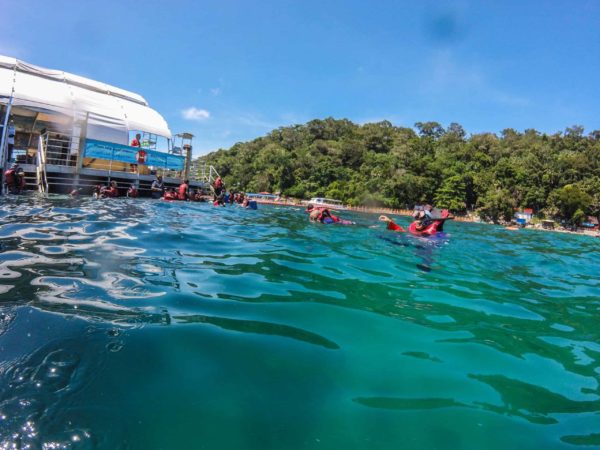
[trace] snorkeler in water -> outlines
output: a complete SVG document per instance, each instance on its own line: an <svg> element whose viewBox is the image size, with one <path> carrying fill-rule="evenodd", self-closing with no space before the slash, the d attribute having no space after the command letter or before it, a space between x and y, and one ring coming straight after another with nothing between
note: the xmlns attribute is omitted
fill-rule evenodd
<svg viewBox="0 0 600 450"><path fill-rule="evenodd" d="M309 213L309 220L312 222L318 222L326 224L330 224L335 223L344 225L348 225L355 224L354 222L347 220L341 218L332 214L328 208L324 207L316 207L310 203L305 211Z"/></svg>

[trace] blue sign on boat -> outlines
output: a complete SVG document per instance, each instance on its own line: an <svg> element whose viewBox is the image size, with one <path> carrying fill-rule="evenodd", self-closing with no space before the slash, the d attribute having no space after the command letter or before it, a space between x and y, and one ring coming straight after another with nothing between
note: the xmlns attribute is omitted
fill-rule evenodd
<svg viewBox="0 0 600 450"><path fill-rule="evenodd" d="M167 154L162 152L134 147L113 143L91 139L87 139L85 146L84 157L110 160L123 162L133 164L143 164L160 168L170 169L180 171L184 169L185 159L183 156Z"/></svg>

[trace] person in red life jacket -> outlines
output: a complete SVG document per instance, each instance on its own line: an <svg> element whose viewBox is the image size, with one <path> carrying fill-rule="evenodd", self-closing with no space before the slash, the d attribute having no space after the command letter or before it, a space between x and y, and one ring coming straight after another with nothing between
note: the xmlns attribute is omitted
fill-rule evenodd
<svg viewBox="0 0 600 450"><path fill-rule="evenodd" d="M412 216L415 220L414 225L415 230L420 232L424 230L428 227L433 223L432 214L433 207L428 204L423 207L419 209L414 211Z"/></svg>
<svg viewBox="0 0 600 450"><path fill-rule="evenodd" d="M402 227L398 225L391 219L387 216L383 215L379 215L379 220L387 223L387 229L389 230L403 232L405 231Z"/></svg>
<svg viewBox="0 0 600 450"><path fill-rule="evenodd" d="M141 139L141 135L142 134L138 133L134 136L136 137L131 141L130 146L133 147L141 148L141 144L140 139ZM139 165L131 163L133 164L130 164L130 172L133 173L137 173L138 167L138 166ZM138 159L138 155L136 153L136 159Z"/></svg>
<svg viewBox="0 0 600 450"><path fill-rule="evenodd" d="M318 222L326 224L333 224L335 223L345 225L353 225L356 223L349 220L346 220L332 214L328 208L324 207L316 207L310 203L305 211L309 213L309 220L312 222Z"/></svg>
<svg viewBox="0 0 600 450"><path fill-rule="evenodd" d="M433 211L429 210L429 215L426 210L415 211L413 215L414 220L409 226L408 231L413 234L423 236L432 236L443 231L444 224L446 220L452 220L454 217L446 210L442 210L436 213L434 218L433 215ZM394 223L389 217L383 215L378 218L381 221L387 222L387 229L395 231L405 231L402 227Z"/></svg>
<svg viewBox="0 0 600 450"><path fill-rule="evenodd" d="M140 143L141 135L142 134L137 133L135 136L134 140L133 138L130 144L131 147L141 147L141 141Z"/></svg>
<svg viewBox="0 0 600 450"><path fill-rule="evenodd" d="M164 200L178 200L178 194L172 187L164 192L163 197Z"/></svg>
<svg viewBox="0 0 600 450"><path fill-rule="evenodd" d="M217 201L218 197L223 193L224 189L224 184L220 176L218 176L213 183L212 188L213 186L214 196L214 201Z"/></svg>
<svg viewBox="0 0 600 450"><path fill-rule="evenodd" d="M310 203L305 211L305 212L309 213L309 220L313 222L319 222L323 223L324 219L328 218L332 218L331 213L328 208L321 206L316 206Z"/></svg>
<svg viewBox="0 0 600 450"><path fill-rule="evenodd" d="M112 180L114 181L111 181L108 187L104 187L101 189L100 196L104 198L114 198L118 197L118 189L116 181Z"/></svg>
<svg viewBox="0 0 600 450"><path fill-rule="evenodd" d="M129 188L126 195L127 195L128 198L137 198L139 194L138 191L137 186L136 188L135 184L132 184Z"/></svg>
<svg viewBox="0 0 600 450"><path fill-rule="evenodd" d="M225 195L223 191L221 191L218 196L215 196L213 203L214 206L225 206L225 203L224 198L225 200Z"/></svg>
<svg viewBox="0 0 600 450"><path fill-rule="evenodd" d="M24 189L26 184L23 171L17 164L13 164L10 169L4 172L5 181L8 191L12 194L20 194L23 189Z"/></svg>
<svg viewBox="0 0 600 450"><path fill-rule="evenodd" d="M188 199L189 181L190 180L184 180L184 182L179 186L178 193L178 199L181 200L186 200Z"/></svg>

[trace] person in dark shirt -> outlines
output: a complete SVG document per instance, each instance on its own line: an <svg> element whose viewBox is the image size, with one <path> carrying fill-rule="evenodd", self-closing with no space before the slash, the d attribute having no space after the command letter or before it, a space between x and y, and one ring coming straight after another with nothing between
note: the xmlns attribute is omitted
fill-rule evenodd
<svg viewBox="0 0 600 450"><path fill-rule="evenodd" d="M151 186L152 196L153 198L158 199L162 197L164 193L165 189L164 183L162 177L163 176L158 175L156 180L154 180Z"/></svg>

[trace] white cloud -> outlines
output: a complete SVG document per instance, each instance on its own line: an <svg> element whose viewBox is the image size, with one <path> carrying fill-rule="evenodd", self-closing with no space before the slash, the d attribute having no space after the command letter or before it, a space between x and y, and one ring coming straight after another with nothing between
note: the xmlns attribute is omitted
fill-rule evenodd
<svg viewBox="0 0 600 450"><path fill-rule="evenodd" d="M206 120L210 118L210 114L208 110L201 109L194 107L190 107L181 111L182 117L187 120L200 122Z"/></svg>
<svg viewBox="0 0 600 450"><path fill-rule="evenodd" d="M219 96L222 92L222 89L218 87L214 88L211 88L210 91L211 95L215 96Z"/></svg>

